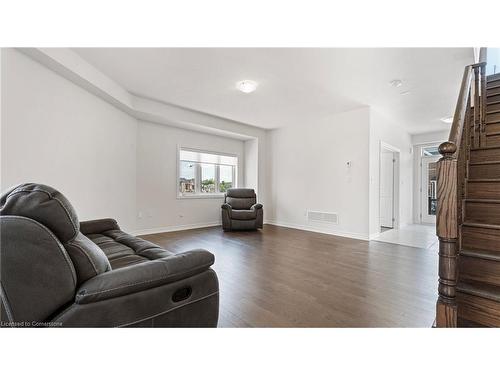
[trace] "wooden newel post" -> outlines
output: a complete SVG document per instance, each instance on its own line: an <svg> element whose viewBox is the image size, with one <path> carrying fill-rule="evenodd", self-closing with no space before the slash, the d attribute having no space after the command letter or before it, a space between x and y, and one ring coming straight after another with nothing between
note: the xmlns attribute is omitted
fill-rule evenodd
<svg viewBox="0 0 500 375"><path fill-rule="evenodd" d="M457 327L457 321L456 285L457 283L458 231L457 202L457 159L455 154L457 150L457 146L451 142L444 142L439 147L439 151L442 156L437 165L437 215L436 219L437 235L439 239L439 272L438 297L436 309L436 327Z"/></svg>

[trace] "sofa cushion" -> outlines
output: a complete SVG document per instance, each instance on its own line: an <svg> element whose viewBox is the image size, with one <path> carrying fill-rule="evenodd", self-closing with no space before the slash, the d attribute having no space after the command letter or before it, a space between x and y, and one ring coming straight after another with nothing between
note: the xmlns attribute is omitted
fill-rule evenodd
<svg viewBox="0 0 500 375"><path fill-rule="evenodd" d="M111 265L101 248L87 238L86 236L79 232L77 236L72 240L64 244L64 246L70 257L75 267L79 285L85 281L100 274L111 270Z"/></svg>
<svg viewBox="0 0 500 375"><path fill-rule="evenodd" d="M231 218L234 220L251 220L256 219L257 214L257 210L232 210L231 213Z"/></svg>
<svg viewBox="0 0 500 375"><path fill-rule="evenodd" d="M109 230L101 233L87 234L89 239L102 249L111 264L112 269L116 269L156 259L165 258L174 254L150 242L128 234L120 230Z"/></svg>

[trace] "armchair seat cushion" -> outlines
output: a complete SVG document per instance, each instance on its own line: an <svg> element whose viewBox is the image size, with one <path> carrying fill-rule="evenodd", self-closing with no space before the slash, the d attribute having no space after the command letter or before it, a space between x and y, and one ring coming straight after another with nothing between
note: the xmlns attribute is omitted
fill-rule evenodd
<svg viewBox="0 0 500 375"><path fill-rule="evenodd" d="M232 215L231 215L233 220L252 220L256 219L257 215L257 211L255 210L232 210Z"/></svg>

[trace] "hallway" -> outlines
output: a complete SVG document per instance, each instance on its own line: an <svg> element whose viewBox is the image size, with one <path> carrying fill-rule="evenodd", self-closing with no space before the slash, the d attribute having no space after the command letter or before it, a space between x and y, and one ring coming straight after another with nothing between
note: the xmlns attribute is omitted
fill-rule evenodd
<svg viewBox="0 0 500 375"><path fill-rule="evenodd" d="M436 235L436 230L434 225L418 224L411 224L402 227L399 229L392 229L382 232L376 237L372 239L373 241L390 243L407 246L428 249L438 250L438 239Z"/></svg>

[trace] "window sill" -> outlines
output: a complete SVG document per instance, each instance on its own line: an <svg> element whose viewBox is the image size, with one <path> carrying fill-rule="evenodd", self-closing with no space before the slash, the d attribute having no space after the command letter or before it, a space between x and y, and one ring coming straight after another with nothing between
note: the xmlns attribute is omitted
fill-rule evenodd
<svg viewBox="0 0 500 375"><path fill-rule="evenodd" d="M224 198L224 193L219 193L221 194L203 194L183 195L177 195L177 199L219 199Z"/></svg>

